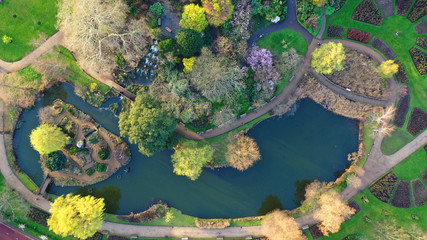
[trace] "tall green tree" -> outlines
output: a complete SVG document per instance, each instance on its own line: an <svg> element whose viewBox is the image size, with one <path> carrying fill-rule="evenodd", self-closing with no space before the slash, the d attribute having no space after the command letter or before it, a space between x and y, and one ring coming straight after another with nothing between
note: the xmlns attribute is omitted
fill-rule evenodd
<svg viewBox="0 0 427 240"><path fill-rule="evenodd" d="M196 180L200 175L202 171L203 166L208 162L212 160L213 156L214 150L208 143L193 141L184 141L176 147L175 152L172 156L172 162L174 167L174 171L177 175L181 175L186 176L192 180Z"/></svg>
<svg viewBox="0 0 427 240"><path fill-rule="evenodd" d="M91 196L82 197L79 195L74 195L69 194L64 198L62 195L53 202L49 211L52 215L47 221L50 230L64 237L72 235L80 239L85 239L94 235L98 229L102 226L104 208L105 204L103 199L98 199Z"/></svg>
<svg viewBox="0 0 427 240"><path fill-rule="evenodd" d="M173 142L173 133L176 127L177 122L176 119L170 117L166 111L161 108L160 103L154 100L150 95L143 92L139 92L134 102L131 104L130 109L122 112L119 117L119 127L122 136L128 136L131 143L138 145L140 152L148 156L152 155L163 150Z"/></svg>
<svg viewBox="0 0 427 240"><path fill-rule="evenodd" d="M205 10L201 7L197 5L193 4L189 4L185 6L184 7L184 11L182 14L182 18L179 24L181 27L194 30L198 32L202 32L208 25L208 23L206 19Z"/></svg>
<svg viewBox="0 0 427 240"><path fill-rule="evenodd" d="M345 52L343 45L340 43L337 44L333 42L328 42L330 43L323 44L312 53L312 59L311 66L314 68L316 72L324 74L330 74L335 71L339 71L343 69L344 61L346 59Z"/></svg>
<svg viewBox="0 0 427 240"><path fill-rule="evenodd" d="M177 32L176 38L178 46L181 52L185 57L189 57L193 56L197 53L199 52L203 45L203 41L201 37L201 34L193 30L187 29L183 29Z"/></svg>
<svg viewBox="0 0 427 240"><path fill-rule="evenodd" d="M56 151L65 146L69 137L64 133L62 131L59 127L46 124L42 124L31 132L30 139L31 144L33 148L41 154L47 154Z"/></svg>

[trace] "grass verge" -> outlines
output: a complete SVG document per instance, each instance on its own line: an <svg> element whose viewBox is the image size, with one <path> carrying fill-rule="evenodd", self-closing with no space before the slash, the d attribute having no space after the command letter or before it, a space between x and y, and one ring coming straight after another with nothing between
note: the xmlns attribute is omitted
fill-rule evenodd
<svg viewBox="0 0 427 240"><path fill-rule="evenodd" d="M382 143L381 148L382 152L386 155L390 155L394 153L411 141L415 138L414 137L406 131L404 129L396 127L395 131L393 132L391 136L389 136L385 137Z"/></svg>
<svg viewBox="0 0 427 240"><path fill-rule="evenodd" d="M409 181L413 179L421 177L421 175L427 168L427 155L426 151L422 148L420 148L396 166L391 170L395 173L398 178Z"/></svg>

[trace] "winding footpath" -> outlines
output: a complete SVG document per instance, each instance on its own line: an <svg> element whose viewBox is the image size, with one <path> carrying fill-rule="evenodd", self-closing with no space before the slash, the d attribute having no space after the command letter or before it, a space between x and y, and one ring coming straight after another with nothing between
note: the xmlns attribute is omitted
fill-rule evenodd
<svg viewBox="0 0 427 240"><path fill-rule="evenodd" d="M232 130L253 120L267 113L279 104L288 101L306 72L310 69L311 52L320 44L331 41L340 42L346 47L360 51L369 55L379 62L384 61L380 54L370 48L356 43L343 40L321 40L326 20L324 16L322 28L318 36L313 37L299 24L296 18L296 0L288 0L288 17L283 21L266 27L256 32L248 41L249 45L257 41L259 37L282 29L294 29L304 36L309 45L306 57L303 62L296 71L292 81L270 102L234 122L220 128L216 128L201 135L190 131L179 125L176 131L191 139L199 139L214 137ZM109 222L104 222L101 230L113 234L144 237L174 237L205 238L263 236L261 226L230 227L223 229L203 229L195 227L151 226L121 224ZM362 186L358 188L348 187L340 193L344 200L349 200L389 170L427 143L427 131L424 132L391 156L382 155L381 148L382 136L377 136L364 166L365 172L362 182ZM11 187L21 194L26 201L46 211L50 209L50 202L35 194L25 187L12 171L7 159L3 132L0 132L0 169L6 181ZM0 61L0 69L3 73L18 70L30 64L39 56L55 45L62 43L61 31L50 38L48 43L42 45L20 61L12 63ZM84 69L89 75L121 92L132 100L133 94L115 84L111 76L107 76ZM396 100L396 82L390 78L390 88L391 94L384 105L393 105ZM311 213L295 219L301 227L316 223ZM3 126L3 116L0 116L0 126ZM349 98L354 97L351 93L345 93ZM4 106L0 103L0 113ZM334 86L327 87L333 91Z"/></svg>

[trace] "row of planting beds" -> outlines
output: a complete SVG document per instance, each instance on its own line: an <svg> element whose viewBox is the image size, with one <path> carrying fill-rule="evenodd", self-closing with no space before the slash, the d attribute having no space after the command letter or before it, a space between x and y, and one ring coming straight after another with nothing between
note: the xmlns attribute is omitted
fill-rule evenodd
<svg viewBox="0 0 427 240"><path fill-rule="evenodd" d="M366 23L375 25L380 26L383 20L383 17L375 5L371 0L364 0L363 2L358 5L352 15L352 19Z"/></svg>
<svg viewBox="0 0 427 240"><path fill-rule="evenodd" d="M427 128L427 112L419 108L415 107L414 107L412 111L407 129L408 132L415 136L422 132L423 130Z"/></svg>
<svg viewBox="0 0 427 240"><path fill-rule="evenodd" d="M407 18L412 22L415 22L427 14L427 0L416 0L416 1L411 9L410 13L409 13Z"/></svg>
<svg viewBox="0 0 427 240"><path fill-rule="evenodd" d="M414 203L415 207L418 207L423 205L427 203L427 189L425 185L423 183L421 179L415 179L411 181L412 191L414 199Z"/></svg>
<svg viewBox="0 0 427 240"><path fill-rule="evenodd" d="M399 65L398 72L395 74L396 78L400 81L398 82L404 83L408 81L409 81L408 77L404 68L400 61L396 61L395 63Z"/></svg>
<svg viewBox="0 0 427 240"><path fill-rule="evenodd" d="M389 17L394 15L393 2L393 0L375 0L375 1L377 5L380 9L384 17Z"/></svg>
<svg viewBox="0 0 427 240"><path fill-rule="evenodd" d="M396 8L396 14L400 16L406 16L407 13L412 3L412 1L408 0L396 0L396 4L395 2Z"/></svg>
<svg viewBox="0 0 427 240"><path fill-rule="evenodd" d="M373 37L371 42L370 45L375 48L379 50L385 57L389 59L393 59L397 57L397 56L390 46L384 41L382 39L375 37Z"/></svg>
<svg viewBox="0 0 427 240"><path fill-rule="evenodd" d="M402 128L404 124L406 119L406 116L409 110L410 100L410 94L409 89L408 92L406 94L402 94L399 96L399 100L397 109L393 120L393 124L398 127Z"/></svg>
<svg viewBox="0 0 427 240"><path fill-rule="evenodd" d="M327 29L327 37L334 38L343 38L344 36L344 28L343 26L329 25Z"/></svg>
<svg viewBox="0 0 427 240"><path fill-rule="evenodd" d="M397 177L392 171L384 176L372 185L369 189L374 196L380 200L386 203L388 203L389 200L392 194L394 188L397 182Z"/></svg>
<svg viewBox="0 0 427 240"><path fill-rule="evenodd" d="M423 75L427 72L427 53L415 47L413 47L409 51L415 66L420 74Z"/></svg>
<svg viewBox="0 0 427 240"><path fill-rule="evenodd" d="M419 34L423 34L427 33L427 18L425 18L425 19L421 21L415 25L415 29L418 35Z"/></svg>
<svg viewBox="0 0 427 240"><path fill-rule="evenodd" d="M421 47L427 50L427 37L417 37L416 44Z"/></svg>
<svg viewBox="0 0 427 240"><path fill-rule="evenodd" d="M369 33L356 29L349 28L347 35L347 38L353 40L364 43L368 43L370 39L371 36L370 33Z"/></svg>
<svg viewBox="0 0 427 240"><path fill-rule="evenodd" d="M401 208L410 208L411 206L411 201L410 197L409 184L407 181L403 180L401 180L398 185L396 190L390 203L393 206Z"/></svg>

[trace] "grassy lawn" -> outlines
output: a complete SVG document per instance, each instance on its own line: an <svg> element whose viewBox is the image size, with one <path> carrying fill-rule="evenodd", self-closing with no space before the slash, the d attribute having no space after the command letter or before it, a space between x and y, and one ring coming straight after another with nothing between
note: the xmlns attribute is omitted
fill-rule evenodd
<svg viewBox="0 0 427 240"><path fill-rule="evenodd" d="M427 169L427 154L426 152L422 147L415 152L391 170L395 173L397 177L408 181L416 178L420 178L422 173Z"/></svg>
<svg viewBox="0 0 427 240"><path fill-rule="evenodd" d="M29 45L30 39L38 37L40 33L44 33L48 36L52 35L56 32L55 25L56 24L57 0L5 0L0 5L0 14L1 18L0 25L0 38L6 35L13 39L13 43L5 44L0 40L0 59L7 61L16 61L20 59L33 49L33 47ZM16 18L12 17L16 14ZM38 25L39 20L41 24Z"/></svg>
<svg viewBox="0 0 427 240"><path fill-rule="evenodd" d="M393 132L391 136L389 136L385 137L382 143L381 148L382 152L386 155L390 155L394 153L404 146L412 140L414 139L414 137L404 129L396 127L395 131Z"/></svg>
<svg viewBox="0 0 427 240"><path fill-rule="evenodd" d="M353 20L351 17L354 10L362 0L356 0L352 1L346 1L343 7L339 11L332 15L327 17L327 25L337 25L349 28L356 28L371 33L372 36L375 36L385 41L394 51L399 56L395 59L401 61L409 78L408 84L411 92L411 97L410 112L413 107L418 107L423 109L427 109L427 101L425 101L427 94L427 74L421 76L418 71L417 71L409 53L409 51L413 46L414 48L417 35L414 28L415 23L411 23L407 18L399 16L392 16L383 20L381 26L377 26ZM396 36L396 32L400 32L399 36ZM326 39L326 30L324 36ZM408 120L404 127L406 128ZM425 17L419 20L423 20ZM409 118L409 113L407 118Z"/></svg>
<svg viewBox="0 0 427 240"><path fill-rule="evenodd" d="M363 142L365 146L365 156L361 159L359 160L358 164L359 166L363 166L367 159L369 153L371 149L375 139L370 136L372 133L373 129L371 125L366 122L365 122L364 126L359 126L364 128L364 131Z"/></svg>
<svg viewBox="0 0 427 240"><path fill-rule="evenodd" d="M303 36L293 30L285 29L266 35L255 43L260 47L276 52L279 55L284 52L294 47L300 55L305 56L307 49L307 44Z"/></svg>

